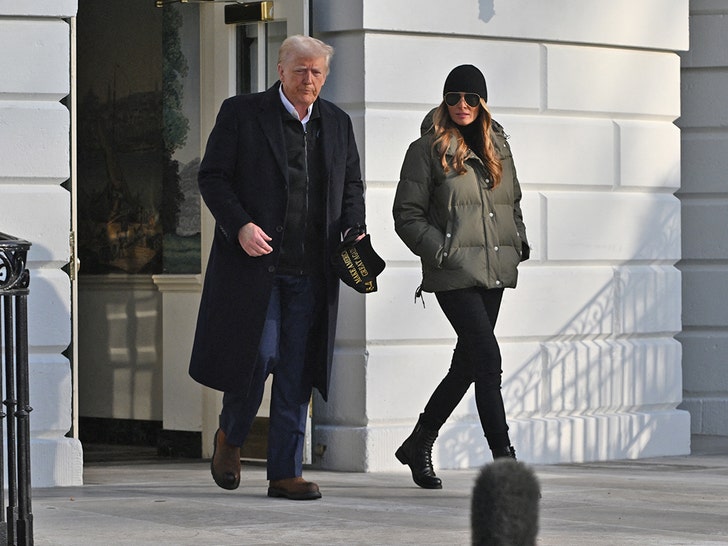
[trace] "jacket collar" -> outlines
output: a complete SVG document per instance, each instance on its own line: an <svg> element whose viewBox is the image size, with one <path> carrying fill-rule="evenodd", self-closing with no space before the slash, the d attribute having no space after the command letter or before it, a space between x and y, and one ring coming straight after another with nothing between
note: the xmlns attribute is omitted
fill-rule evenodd
<svg viewBox="0 0 728 546"><path fill-rule="evenodd" d="M457 141L455 138L451 138L449 142L447 151L446 152L446 156L453 157L455 154L457 146ZM466 155L465 160L474 159L480 162L482 162L478 156L469 148Z"/></svg>
<svg viewBox="0 0 728 546"><path fill-rule="evenodd" d="M283 131L282 116L285 110L280 98L279 92L280 82L276 83L263 93L258 113L258 117L263 133L271 148L277 163L286 181L288 180L288 169L286 153L285 139ZM326 176L331 172L339 127L339 119L331 104L319 97L313 105L312 118L320 117L321 139L325 172Z"/></svg>

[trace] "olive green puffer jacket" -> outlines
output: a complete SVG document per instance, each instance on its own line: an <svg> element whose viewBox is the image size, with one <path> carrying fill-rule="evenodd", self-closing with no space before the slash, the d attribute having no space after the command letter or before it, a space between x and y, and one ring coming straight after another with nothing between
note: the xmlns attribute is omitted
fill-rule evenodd
<svg viewBox="0 0 728 546"><path fill-rule="evenodd" d="M503 169L501 183L492 190L487 170L479 158L471 151L466 160L467 173L459 176L452 167L446 174L432 149L434 136L431 130L411 144L405 156L395 197L393 211L396 232L411 251L421 258L423 275L421 290L433 292L473 287L498 288L515 287L517 282L517 265L528 257L528 244L520 206L521 191L507 138L501 126L493 121L491 136L500 155ZM456 143L452 143L447 155L451 159Z"/></svg>

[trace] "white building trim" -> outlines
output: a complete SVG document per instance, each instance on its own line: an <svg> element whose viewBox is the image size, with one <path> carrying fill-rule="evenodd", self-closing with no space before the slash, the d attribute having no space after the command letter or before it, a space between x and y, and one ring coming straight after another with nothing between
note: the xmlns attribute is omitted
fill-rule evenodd
<svg viewBox="0 0 728 546"><path fill-rule="evenodd" d="M68 19L76 15L76 1L26 0L6 0L0 3L0 114L0 230L33 243L27 259L30 271L29 318L28 329L31 415L31 475L33 487L82 484L82 454L80 441L65 436L71 427L72 405L72 375L69 361L62 353L71 342L71 298L69 277L61 268L69 261L70 193L60 185L70 178L70 112L60 101L70 93L70 30Z"/></svg>
<svg viewBox="0 0 728 546"><path fill-rule="evenodd" d="M508 132L524 194L522 205L532 247L531 260L522 266L518 289L506 293L497 329L504 359L504 394L514 444L522 460L543 463L643 457L689 453L689 414L676 408L681 400L681 346L673 337L680 331L681 277L674 264L680 259L680 204L673 194L680 186L680 134L673 122L680 114L680 62L675 52L687 48L687 1L615 2L535 1L487 2L389 2L369 0L358 2L319 1L314 4L314 33L337 47L325 94L348 110L355 121L367 184L368 224L376 248L388 262L377 293L365 296L344 293L331 400L314 405L314 443L323 467L352 470L391 470L400 467L392 454L411 429L430 394L447 370L455 339L433 296L424 308L412 300L420 278L419 263L395 236L390 208L406 146L419 135L420 120L438 101L446 74L457 64L473 63L485 71L493 113ZM442 430L434 451L436 466L447 468L473 467L491 460L470 391Z"/></svg>

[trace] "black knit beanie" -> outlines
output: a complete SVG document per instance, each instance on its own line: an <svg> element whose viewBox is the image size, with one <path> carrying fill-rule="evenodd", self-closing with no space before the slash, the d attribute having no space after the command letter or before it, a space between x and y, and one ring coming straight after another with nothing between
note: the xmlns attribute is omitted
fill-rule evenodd
<svg viewBox="0 0 728 546"><path fill-rule="evenodd" d="M443 91L443 95L449 92L454 92L475 93L487 102L487 89L485 79L481 71L473 65L461 65L454 68L446 78Z"/></svg>

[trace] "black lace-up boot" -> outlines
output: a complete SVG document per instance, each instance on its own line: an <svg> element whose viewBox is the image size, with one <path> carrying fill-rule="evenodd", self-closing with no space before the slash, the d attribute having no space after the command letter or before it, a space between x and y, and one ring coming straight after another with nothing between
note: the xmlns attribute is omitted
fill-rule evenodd
<svg viewBox="0 0 728 546"><path fill-rule="evenodd" d="M491 449L493 455L493 459L506 458L511 458L516 460L516 454L515 449L511 446L503 446L505 447Z"/></svg>
<svg viewBox="0 0 728 546"><path fill-rule="evenodd" d="M404 442L395 453L396 458L403 464L409 465L414 482L420 487L428 489L442 489L441 480L435 474L432 464L432 448L435 441L438 436L438 431L425 428L422 424L422 415L419 420L412 433Z"/></svg>

